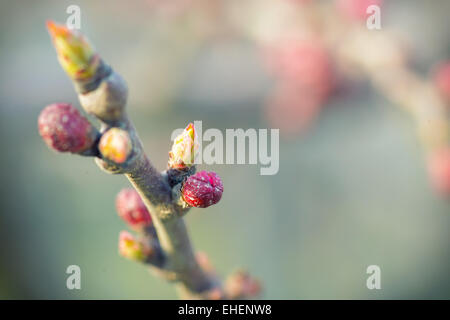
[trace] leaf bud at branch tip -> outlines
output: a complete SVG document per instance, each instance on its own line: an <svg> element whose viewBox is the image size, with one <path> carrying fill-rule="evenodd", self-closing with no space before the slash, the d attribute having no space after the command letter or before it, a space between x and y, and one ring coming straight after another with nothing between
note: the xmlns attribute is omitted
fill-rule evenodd
<svg viewBox="0 0 450 320"><path fill-rule="evenodd" d="M47 21L47 28L50 34L57 53L58 59L62 67L72 80L84 80L94 76L100 64L100 59L86 38L77 31L68 29L65 25L56 24L54 21Z"/></svg>

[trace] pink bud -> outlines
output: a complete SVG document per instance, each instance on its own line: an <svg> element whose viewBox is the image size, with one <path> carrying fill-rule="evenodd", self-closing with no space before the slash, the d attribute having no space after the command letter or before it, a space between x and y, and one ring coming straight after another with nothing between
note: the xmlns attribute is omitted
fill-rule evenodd
<svg viewBox="0 0 450 320"><path fill-rule="evenodd" d="M128 259L133 260L139 261L143 261L152 253L150 248L137 239L130 233L126 231L121 231L119 237L119 254Z"/></svg>
<svg viewBox="0 0 450 320"><path fill-rule="evenodd" d="M40 114L38 120L38 127L40 135L49 147L61 152L66 152L79 153L88 149L94 144L96 136L96 131L89 121L80 114L78 110L69 104L65 103L56 103L46 107Z"/></svg>
<svg viewBox="0 0 450 320"><path fill-rule="evenodd" d="M211 172L201 171L187 178L182 188L182 192L183 198L189 205L194 207L205 208L215 204L221 199L223 191L223 186L222 182L220 178L215 172Z"/></svg>
<svg viewBox="0 0 450 320"><path fill-rule="evenodd" d="M116 208L119 215L125 222L135 229L139 229L148 226L152 225L152 220L150 214L137 191L134 189L122 189L118 194L116 198Z"/></svg>

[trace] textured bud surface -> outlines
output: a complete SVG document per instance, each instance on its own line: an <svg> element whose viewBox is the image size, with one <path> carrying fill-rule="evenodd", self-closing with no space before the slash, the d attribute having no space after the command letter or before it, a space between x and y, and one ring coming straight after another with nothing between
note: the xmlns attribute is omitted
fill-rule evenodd
<svg viewBox="0 0 450 320"><path fill-rule="evenodd" d="M221 199L223 191L223 186L222 182L220 178L216 173L212 172L201 171L187 178L183 186L182 191L183 199L190 205L194 207L205 208L215 204Z"/></svg>
<svg viewBox="0 0 450 320"><path fill-rule="evenodd" d="M138 192L134 189L122 189L118 194L116 198L116 206L119 216L133 228L139 228L151 225L152 222L151 217Z"/></svg>
<svg viewBox="0 0 450 320"><path fill-rule="evenodd" d="M101 153L105 158L110 160L116 163L123 163L126 161L132 150L132 143L128 133L124 130L119 128L111 128L104 133L101 138L99 144L99 149Z"/></svg>
<svg viewBox="0 0 450 320"><path fill-rule="evenodd" d="M95 143L96 131L89 121L80 114L78 110L69 104L63 103L57 103L48 106L41 112L38 121L38 130L43 139L49 147L61 152L66 152L79 153L89 148Z"/></svg>

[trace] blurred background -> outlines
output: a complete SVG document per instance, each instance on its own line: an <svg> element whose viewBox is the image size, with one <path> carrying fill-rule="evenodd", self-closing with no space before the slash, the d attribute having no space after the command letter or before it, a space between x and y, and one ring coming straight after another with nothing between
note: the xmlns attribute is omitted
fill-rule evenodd
<svg viewBox="0 0 450 320"><path fill-rule="evenodd" d="M130 91L128 107L151 161L161 170L166 167L172 131L194 120L203 120L203 131L209 128L280 128L280 168L277 175L261 176L257 165L202 165L199 169L215 170L222 178L225 190L221 203L206 210L192 209L186 218L195 248L206 252L222 277L243 266L263 282L265 299L449 299L450 159L448 153L449 71L444 62L450 57L450 1L397 1L341 0L332 1L258 0L34 1L0 1L0 262L0 299L176 299L174 286L150 274L145 267L119 257L117 246L119 231L127 228L115 213L115 194L129 185L125 177L103 174L91 158L56 153L48 149L37 132L37 116L45 106L54 102L68 102L80 107L73 86L57 62L56 55L45 26L47 18L65 23L67 6L75 4L81 7L81 31L87 35L105 61L126 78ZM369 4L381 5L381 30L367 30L365 10ZM81 266L81 290L66 289L66 267L73 264ZM366 267L375 264L381 267L381 290L366 289Z"/></svg>

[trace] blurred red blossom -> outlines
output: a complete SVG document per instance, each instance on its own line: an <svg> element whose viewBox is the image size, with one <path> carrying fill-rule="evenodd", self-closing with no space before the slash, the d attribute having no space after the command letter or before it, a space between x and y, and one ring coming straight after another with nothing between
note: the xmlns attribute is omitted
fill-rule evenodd
<svg viewBox="0 0 450 320"><path fill-rule="evenodd" d="M365 20L368 16L367 12L367 8L372 5L377 5L375 6L381 7L384 1L380 0L336 0L337 9L342 15L349 19L353 21L361 21Z"/></svg>
<svg viewBox="0 0 450 320"><path fill-rule="evenodd" d="M266 51L266 58L267 65L272 74L279 80L294 83L299 87L309 91L311 90L323 100L332 92L335 84L334 77L333 64L327 49L319 40L313 39L292 39L290 40L283 40L268 47Z"/></svg>
<svg viewBox="0 0 450 320"><path fill-rule="evenodd" d="M286 39L270 45L265 51L265 61L269 70L274 77L276 82L274 90L269 96L267 103L266 116L270 125L281 129L281 133L285 136L293 135L302 132L310 126L319 113L321 107L329 97L335 88L335 75L333 63L327 49L318 39Z"/></svg>
<svg viewBox="0 0 450 320"><path fill-rule="evenodd" d="M286 138L303 132L310 128L320 113L321 107L321 101L317 95L297 87L294 85L284 84L275 88L268 100L266 111L266 116L271 127L277 128L281 129L281 134Z"/></svg>
<svg viewBox="0 0 450 320"><path fill-rule="evenodd" d="M449 147L436 151L429 157L428 166L431 182L436 191L442 194L446 195L450 195L450 147Z"/></svg>
<svg viewBox="0 0 450 320"><path fill-rule="evenodd" d="M450 100L450 61L446 61L441 63L436 67L434 74L434 81L439 91L445 99L449 102Z"/></svg>

